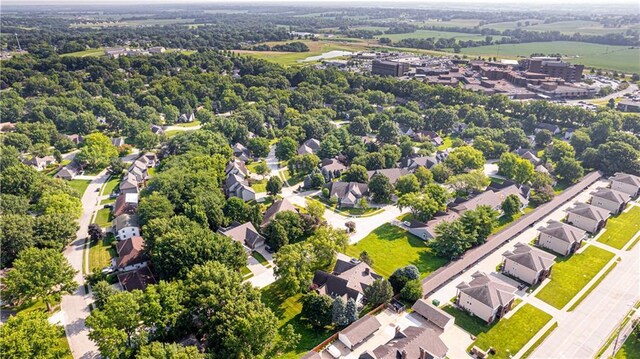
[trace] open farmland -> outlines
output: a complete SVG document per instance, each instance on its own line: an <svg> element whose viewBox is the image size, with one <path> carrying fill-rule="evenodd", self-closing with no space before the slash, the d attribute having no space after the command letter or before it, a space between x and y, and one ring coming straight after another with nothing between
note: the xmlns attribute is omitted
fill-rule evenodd
<svg viewBox="0 0 640 359"><path fill-rule="evenodd" d="M527 20L522 20L489 24L482 26L482 28L495 29L501 31L511 29L519 29L531 31L556 31L567 34L579 33L585 35L601 35L623 33L630 29L637 29L638 26L623 27L617 28L611 28L605 27L600 23L595 21L575 20L546 23L542 20L536 19L529 19ZM529 26L517 26L518 23L524 25L526 21L530 21L531 25Z"/></svg>
<svg viewBox="0 0 640 359"><path fill-rule="evenodd" d="M462 48L462 53L473 56L485 56L508 57L512 58L521 57L527 57L534 53L539 53L552 54L559 53L563 55L567 61L572 63L583 64L588 67L593 67L628 72L640 72L640 48L632 48L625 46L612 46L580 42L558 41L556 42L537 42L518 44L507 44L495 45L467 48Z"/></svg>
<svg viewBox="0 0 640 359"><path fill-rule="evenodd" d="M385 34L378 37L385 37L389 38L393 41L399 41L403 39L410 38L416 38L420 39L427 38L447 38L445 39L453 38L464 41L471 40L484 40L486 36L479 34L474 34L455 32L442 31L426 30L418 30L412 33L392 34ZM503 37L501 36L493 36L494 41L495 40Z"/></svg>

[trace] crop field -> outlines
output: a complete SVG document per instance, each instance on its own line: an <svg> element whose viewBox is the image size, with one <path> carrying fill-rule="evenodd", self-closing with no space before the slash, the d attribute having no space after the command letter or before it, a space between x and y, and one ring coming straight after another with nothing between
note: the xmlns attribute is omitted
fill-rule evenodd
<svg viewBox="0 0 640 359"><path fill-rule="evenodd" d="M411 22L411 24L419 26L428 26L449 27L477 27L480 23L480 19L453 19L444 21L440 19L430 19L425 21L415 22Z"/></svg>
<svg viewBox="0 0 640 359"><path fill-rule="evenodd" d="M82 28L90 28L113 27L131 27L154 26L159 26L175 24L189 23L194 21L194 18L189 19L178 18L174 19L145 19L137 20L115 21L109 21L94 23L87 23L73 24L69 27Z"/></svg>
<svg viewBox="0 0 640 359"><path fill-rule="evenodd" d="M519 28L524 30L535 31L556 31L567 34L578 33L588 35L602 35L614 33L623 33L632 28L638 28L638 26L623 27L617 28L608 28L596 21L576 20L555 22L551 23L546 23L542 20L536 19L530 19L526 20L523 20L507 22L488 24L481 27L499 30L515 29ZM524 25L525 21L530 21L531 25L518 27L517 23Z"/></svg>
<svg viewBox="0 0 640 359"><path fill-rule="evenodd" d="M509 44L495 45L467 48L463 48L461 53L474 56L491 56L512 58L529 56L533 53L545 53L547 54L558 53L562 54L568 62L583 64L588 67L600 68L628 72L640 72L640 48L632 48L625 46L612 46L580 42L558 41L554 42L538 42L518 44Z"/></svg>
<svg viewBox="0 0 640 359"><path fill-rule="evenodd" d="M420 39L427 38L455 38L458 40L484 40L486 36L479 34L474 34L455 32L440 31L426 30L418 30L412 33L394 34L387 34L380 36L390 38L393 42L408 38L416 38ZM493 36L494 41L495 40L503 37L501 36Z"/></svg>

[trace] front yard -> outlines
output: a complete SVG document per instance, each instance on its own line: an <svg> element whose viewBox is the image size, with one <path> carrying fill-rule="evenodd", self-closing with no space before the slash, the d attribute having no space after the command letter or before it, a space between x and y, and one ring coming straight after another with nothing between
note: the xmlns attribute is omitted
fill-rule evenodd
<svg viewBox="0 0 640 359"><path fill-rule="evenodd" d="M483 350L487 350L491 347L495 348L496 354L489 357L494 358L509 358L517 353L537 333L552 319L551 315L527 303L508 319L503 318L489 330L478 335L476 341L472 344Z"/></svg>
<svg viewBox="0 0 640 359"><path fill-rule="evenodd" d="M619 215L619 216L610 218L607 222L606 229L597 240L597 241L620 250L640 229L640 207L634 205L630 210Z"/></svg>
<svg viewBox="0 0 640 359"><path fill-rule="evenodd" d="M308 174L302 173L298 173L292 176L291 177L290 171L287 169L283 171L284 179L288 182L289 186L293 186L303 181L305 176Z"/></svg>
<svg viewBox="0 0 640 359"><path fill-rule="evenodd" d="M89 247L89 271L90 273L97 269L99 270L107 266L111 265L111 258L118 256L112 244L115 239L111 234L106 237L101 241L97 242L91 241Z"/></svg>
<svg viewBox="0 0 640 359"><path fill-rule="evenodd" d="M71 180L67 182L71 188L72 188L78 192L81 198L86 190L91 181L89 180L79 180L75 179L77 180Z"/></svg>
<svg viewBox="0 0 640 359"><path fill-rule="evenodd" d="M291 359L295 359L299 358L333 334L333 329L328 327L321 329L314 328L301 319L302 301L301 303L302 294L298 294L291 297L287 297L280 291L277 282L266 287L261 290L262 298L262 302L273 311L278 319L278 329L290 324L293 326L295 332L301 335L300 341L294 349L279 355L278 358Z"/></svg>
<svg viewBox="0 0 640 359"><path fill-rule="evenodd" d="M253 188L256 193L259 193L266 192L267 179L263 179L258 181L252 180L251 181L251 188Z"/></svg>
<svg viewBox="0 0 640 359"><path fill-rule="evenodd" d="M549 283L544 286L536 296L540 299L559 309L563 308L582 288L586 286L605 265L613 258L614 254L603 249L594 246L590 246L581 253L575 254L567 259L558 257L552 270Z"/></svg>
<svg viewBox="0 0 640 359"><path fill-rule="evenodd" d="M374 208L352 208L348 207L338 208L337 204L333 204L325 198L318 196L314 196L310 199L320 202L326 206L332 211L345 216L367 216L375 214L383 211L382 209Z"/></svg>
<svg viewBox="0 0 640 359"><path fill-rule="evenodd" d="M111 209L109 208L103 208L99 210L98 210L96 214L96 216L94 222L103 228L110 226L111 226L113 218L112 219Z"/></svg>
<svg viewBox="0 0 640 359"><path fill-rule="evenodd" d="M432 253L431 249L422 240L400 228L389 224L384 224L376 229L356 244L347 247L346 254L358 258L361 251L366 251L373 262L372 268L376 273L386 277L390 276L397 268L411 264L415 265L421 273L421 277L425 277L429 274L447 263L447 259L439 257Z"/></svg>
<svg viewBox="0 0 640 359"><path fill-rule="evenodd" d="M110 195L119 185L121 180L121 176L113 176L107 181L108 182L104 185L102 195Z"/></svg>

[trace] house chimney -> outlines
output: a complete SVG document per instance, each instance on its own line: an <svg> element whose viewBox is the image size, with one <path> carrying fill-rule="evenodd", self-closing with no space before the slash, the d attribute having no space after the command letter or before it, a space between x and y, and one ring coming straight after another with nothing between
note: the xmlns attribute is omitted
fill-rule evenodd
<svg viewBox="0 0 640 359"><path fill-rule="evenodd" d="M364 271L365 275L369 275L370 273L370 268L368 267L366 267Z"/></svg>

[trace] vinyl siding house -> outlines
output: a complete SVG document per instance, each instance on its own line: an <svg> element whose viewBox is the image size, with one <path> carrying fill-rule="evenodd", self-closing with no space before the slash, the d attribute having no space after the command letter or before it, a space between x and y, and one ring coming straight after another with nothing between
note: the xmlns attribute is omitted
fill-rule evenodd
<svg viewBox="0 0 640 359"><path fill-rule="evenodd" d="M396 327L396 332L394 337L387 343L379 346L372 351L367 351L360 356L359 359L443 359L447 356L448 348L438 335L434 329L425 327L410 326L400 331L400 327Z"/></svg>
<svg viewBox="0 0 640 359"><path fill-rule="evenodd" d="M534 285L542 281L550 275L552 267L554 263L555 256L543 251L522 243L517 243L513 251L506 251L503 255L504 259L501 272L507 274L531 285Z"/></svg>
<svg viewBox="0 0 640 359"><path fill-rule="evenodd" d="M566 222L574 226L591 233L595 233L605 226L609 215L609 211L598 207L581 203L577 203L573 208L567 210L568 214Z"/></svg>
<svg viewBox="0 0 640 359"><path fill-rule="evenodd" d="M352 208L358 206L360 199L368 195L368 185L364 183L352 182L329 182L323 186L329 189L329 197L337 200L338 207L347 207Z"/></svg>
<svg viewBox="0 0 640 359"><path fill-rule="evenodd" d="M619 214L624 210L630 199L628 194L611 189L607 188L600 188L590 194L592 195L591 201L591 205L593 205L607 210L613 214Z"/></svg>
<svg viewBox="0 0 640 359"><path fill-rule="evenodd" d="M550 221L546 227L538 228L539 234L536 240L536 245L550 250L560 255L565 256L573 253L580 248L582 241L586 238L587 234L584 230L573 226L556 221Z"/></svg>
<svg viewBox="0 0 640 359"><path fill-rule="evenodd" d="M250 221L242 224L235 222L232 225L226 228L220 228L218 232L242 244L248 254L265 244L265 239L256 229Z"/></svg>
<svg viewBox="0 0 640 359"><path fill-rule="evenodd" d="M116 239L120 241L128 239L136 236L140 236L139 226L138 221L138 214L129 215L131 214L122 214L114 219L113 225L115 232Z"/></svg>
<svg viewBox="0 0 640 359"><path fill-rule="evenodd" d="M640 177L624 173L616 173L615 176L610 178L611 184L611 189L628 194L633 198L637 197L640 193Z"/></svg>
<svg viewBox="0 0 640 359"><path fill-rule="evenodd" d="M128 239L116 242L116 249L118 256L117 258L113 259L115 266L119 271L129 271L144 267L148 264L148 259L144 252L144 241L142 237L138 236L135 236Z"/></svg>
<svg viewBox="0 0 640 359"><path fill-rule="evenodd" d="M244 162L238 159L234 159L228 163L225 169L226 180L224 184L225 188L225 193L230 197L236 197L241 198L244 202L256 199L255 189L251 188L246 178L249 174Z"/></svg>
<svg viewBox="0 0 640 359"><path fill-rule="evenodd" d="M511 309L515 296L516 288L508 284L481 272L477 272L472 275L472 279L469 283L465 282L460 283L457 287L456 305L487 322L491 323L505 315Z"/></svg>
<svg viewBox="0 0 640 359"><path fill-rule="evenodd" d="M321 270L317 270L314 275L312 282L312 287L318 294L330 296L331 298L342 297L345 302L349 299L353 299L359 307L365 300L364 292L375 280L383 277L374 273L366 263L360 262L356 263L342 259L338 259L332 273L328 273Z"/></svg>

